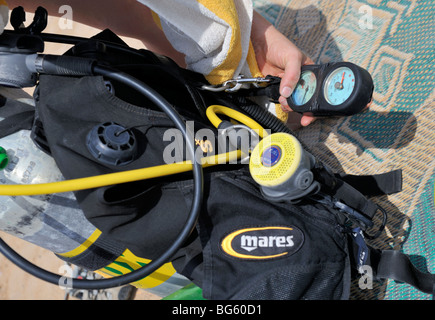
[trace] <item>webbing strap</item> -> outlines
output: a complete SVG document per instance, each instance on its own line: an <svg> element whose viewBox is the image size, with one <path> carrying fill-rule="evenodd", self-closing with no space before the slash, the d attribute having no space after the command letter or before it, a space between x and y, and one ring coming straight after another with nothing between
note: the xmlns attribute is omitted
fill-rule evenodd
<svg viewBox="0 0 435 320"><path fill-rule="evenodd" d="M372 220L379 208L377 204L366 198L364 194L350 184L349 184L333 173L325 166L321 162L317 161L314 171L316 180L322 185L322 192L332 197L336 201L343 203L364 215L370 220Z"/></svg>
<svg viewBox="0 0 435 320"><path fill-rule="evenodd" d="M378 205L365 197L362 193L349 184L348 184L341 180L338 180L337 186L333 193L333 197L341 202L345 203L354 209L367 216L368 218L373 219L375 215L378 210Z"/></svg>
<svg viewBox="0 0 435 320"><path fill-rule="evenodd" d="M32 128L35 111L27 111L22 113L16 114L4 120L0 121L0 138L3 138L19 131L24 130L29 130Z"/></svg>
<svg viewBox="0 0 435 320"><path fill-rule="evenodd" d="M419 270L412 263L408 255L396 250L384 250L376 252L379 254L379 260L376 271L376 277L378 280L389 279L409 284L421 291L428 294L432 294L435 300L435 274L426 273Z"/></svg>
<svg viewBox="0 0 435 320"><path fill-rule="evenodd" d="M0 96L0 138L2 138L10 135L21 130L29 130L32 128L35 111L34 107L20 102L15 100L5 98Z"/></svg>
<svg viewBox="0 0 435 320"><path fill-rule="evenodd" d="M122 244L109 238L103 234L83 252L76 256L68 258L64 257L60 255L55 255L59 258L64 261L87 269L93 271L98 270L102 268L107 266L117 259L127 248Z"/></svg>
<svg viewBox="0 0 435 320"><path fill-rule="evenodd" d="M387 195L403 191L402 190L402 170L398 169L390 172L374 175L358 175L340 174L339 178L359 191L363 194L367 196L376 196Z"/></svg>

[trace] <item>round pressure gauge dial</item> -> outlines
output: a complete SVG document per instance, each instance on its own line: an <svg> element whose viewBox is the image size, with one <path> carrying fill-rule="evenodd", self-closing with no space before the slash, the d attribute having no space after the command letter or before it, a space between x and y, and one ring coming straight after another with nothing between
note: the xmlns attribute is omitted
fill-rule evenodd
<svg viewBox="0 0 435 320"><path fill-rule="evenodd" d="M287 100L288 104L294 111L302 113L308 112L316 116L336 116L334 115L348 116L362 111L371 101L374 88L372 77L366 70L350 62L339 62L320 65L306 65L302 67L300 78L297 85L292 94Z"/></svg>

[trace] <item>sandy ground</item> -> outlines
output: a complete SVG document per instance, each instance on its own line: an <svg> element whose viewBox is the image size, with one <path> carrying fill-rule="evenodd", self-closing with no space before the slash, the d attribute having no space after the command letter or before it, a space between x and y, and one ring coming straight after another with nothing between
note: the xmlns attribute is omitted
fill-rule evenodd
<svg viewBox="0 0 435 320"><path fill-rule="evenodd" d="M56 285L50 284L36 278L17 267L0 254L0 300L66 300L64 299L74 300L74 297L67 297L64 289ZM64 267L64 262L58 258L51 252L42 248L7 234L0 232L0 236L5 242L26 259L40 267L54 273L63 274L61 267ZM135 300L157 300L161 298L143 290L136 290L134 297ZM120 290L116 287L113 291L112 299L118 300L115 294Z"/></svg>
<svg viewBox="0 0 435 320"><path fill-rule="evenodd" d="M26 273L8 261L4 256L0 255L0 300L65 300L65 290L53 284L49 284ZM53 253L49 251L4 233L0 232L0 237L25 258L38 266L52 272L59 273L59 268L63 266L64 262L56 257ZM59 26L58 19L50 17L48 26L45 32L52 33L58 33L88 37L97 34L99 30L76 23L73 24L73 28L68 30L61 30ZM69 47L55 44L46 44L46 53L61 54ZM160 298L141 290L137 290L134 300L154 300ZM138 48L143 47L142 43L136 40L126 38L125 40L130 46ZM34 18L28 13L27 18L28 23ZM6 29L12 29L9 25Z"/></svg>
<svg viewBox="0 0 435 320"><path fill-rule="evenodd" d="M63 300L65 296L65 291L59 287L45 282L30 275L18 268L1 255L0 258L0 300L32 300L36 299L45 300ZM2 239L16 251L28 260L35 264L52 272L58 272L60 267L65 264L52 253L46 250L12 236L0 233Z"/></svg>

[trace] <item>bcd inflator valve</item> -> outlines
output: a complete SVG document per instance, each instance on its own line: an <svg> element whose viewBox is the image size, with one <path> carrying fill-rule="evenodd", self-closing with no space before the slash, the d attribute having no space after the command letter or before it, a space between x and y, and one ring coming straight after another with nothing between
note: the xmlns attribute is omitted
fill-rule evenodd
<svg viewBox="0 0 435 320"><path fill-rule="evenodd" d="M135 135L132 131L114 122L106 122L96 126L88 133L86 144L89 151L97 160L104 164L118 166L126 165L137 158L137 144Z"/></svg>
<svg viewBox="0 0 435 320"><path fill-rule="evenodd" d="M47 55L38 53L43 52L45 47L43 39L37 35L17 34L3 34L0 38L0 85L19 88L32 87L36 85L38 78L38 74L46 74L72 76L93 75L93 66L96 64L94 60L78 57Z"/></svg>
<svg viewBox="0 0 435 320"><path fill-rule="evenodd" d="M314 180L314 176L311 170L314 166L315 162L315 158L303 149L299 141L291 135L286 133L276 133L266 137L257 145L252 153L249 166L252 177L261 187L263 195L272 201L296 201L307 195L317 192L320 188L320 184Z"/></svg>

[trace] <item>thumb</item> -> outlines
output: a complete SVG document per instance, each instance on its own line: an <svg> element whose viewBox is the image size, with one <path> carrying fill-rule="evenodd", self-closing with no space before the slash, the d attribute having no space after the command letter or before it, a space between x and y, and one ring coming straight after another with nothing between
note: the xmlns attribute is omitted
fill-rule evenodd
<svg viewBox="0 0 435 320"><path fill-rule="evenodd" d="M302 54L300 61L294 62L294 60L287 63L284 74L281 79L280 90L281 97L279 99L283 111L289 112L291 110L288 104L287 99L290 97L298 82L301 74L301 66L315 63L308 57ZM303 126L307 126L315 121L315 117L310 113L306 113L301 116L300 123Z"/></svg>
<svg viewBox="0 0 435 320"><path fill-rule="evenodd" d="M289 98L296 86L299 80L301 73L301 65L314 64L312 60L303 54L299 59L289 59L286 64L284 73L281 80L280 88L280 92L281 96L285 98Z"/></svg>

